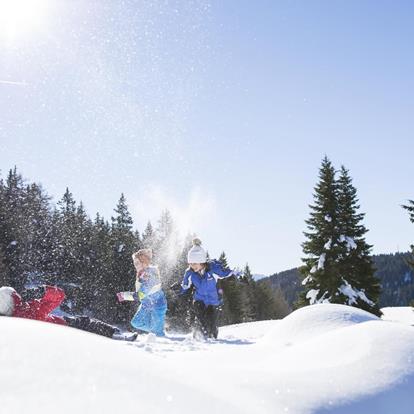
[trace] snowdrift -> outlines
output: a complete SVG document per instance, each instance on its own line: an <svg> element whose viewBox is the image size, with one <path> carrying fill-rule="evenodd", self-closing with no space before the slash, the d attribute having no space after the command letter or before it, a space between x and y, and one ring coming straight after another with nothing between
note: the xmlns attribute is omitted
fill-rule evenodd
<svg viewBox="0 0 414 414"><path fill-rule="evenodd" d="M0 317L0 413L11 414L27 412L36 413L68 413L77 412L100 413L121 412L182 413L312 413L357 414L376 413L411 414L414 402L414 328L406 323L382 320L366 312L345 306L324 304L302 308L280 321L269 321L231 326L220 329L220 340L213 342L196 342L189 336L175 334L165 338L141 337L134 343L120 342L64 327L40 322Z"/></svg>

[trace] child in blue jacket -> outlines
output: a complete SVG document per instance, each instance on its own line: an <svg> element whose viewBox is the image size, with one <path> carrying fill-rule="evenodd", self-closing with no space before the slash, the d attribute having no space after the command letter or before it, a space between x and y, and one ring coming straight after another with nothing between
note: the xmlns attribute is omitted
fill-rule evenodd
<svg viewBox="0 0 414 414"><path fill-rule="evenodd" d="M194 287L193 302L196 317L200 326L201 332L205 338L217 338L218 334L217 321L218 311L218 307L221 303L221 299L218 292L217 283L219 279L227 278L233 276L240 277L239 272L235 270L225 269L218 261L207 261L207 253L201 246L201 240L195 237L192 248L189 251L187 256L189 267L185 272L181 286L181 293L185 293L192 286Z"/></svg>
<svg viewBox="0 0 414 414"><path fill-rule="evenodd" d="M133 298L127 297L129 292L122 292L118 295L119 301L137 299L141 302L136 313L132 319L131 324L135 329L151 333L153 333L158 336L165 336L164 328L166 311L167 311L167 303L165 295L162 289L159 271L158 267L151 265L152 255L151 249L141 249L132 255L133 261L137 272L136 277L136 291Z"/></svg>

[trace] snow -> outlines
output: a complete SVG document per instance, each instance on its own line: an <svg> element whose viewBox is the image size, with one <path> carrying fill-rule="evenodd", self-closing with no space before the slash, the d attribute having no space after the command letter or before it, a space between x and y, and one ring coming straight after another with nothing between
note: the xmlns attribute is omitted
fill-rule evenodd
<svg viewBox="0 0 414 414"><path fill-rule="evenodd" d="M341 235L339 239L340 242L346 242L347 244L347 250L349 251L357 248L357 245L353 238L352 238L348 236Z"/></svg>
<svg viewBox="0 0 414 414"><path fill-rule="evenodd" d="M326 254L324 253L319 257L318 264L318 270L324 268L326 258Z"/></svg>
<svg viewBox="0 0 414 414"><path fill-rule="evenodd" d="M381 309L383 313L382 319L390 321L403 323L414 326L414 308L409 306L407 307L386 307Z"/></svg>
<svg viewBox="0 0 414 414"><path fill-rule="evenodd" d="M257 281L268 277L270 276L263 274L253 274L252 276L253 280Z"/></svg>
<svg viewBox="0 0 414 414"><path fill-rule="evenodd" d="M358 298L367 303L371 306L372 306L376 305L372 301L368 299L363 291L357 290L352 287L348 282L344 280L344 284L339 287L339 292L348 297L348 304L351 305L356 304Z"/></svg>
<svg viewBox="0 0 414 414"><path fill-rule="evenodd" d="M325 243L324 248L325 250L329 250L331 248L332 244L332 240L331 238Z"/></svg>
<svg viewBox="0 0 414 414"><path fill-rule="evenodd" d="M115 412L132 413L140 412L163 413L290 413L301 414L310 413L357 414L376 413L411 414L414 400L414 328L404 322L409 309L385 308L383 320L362 310L342 305L322 304L301 308L279 321L266 321L229 326L220 329L219 341L196 342L190 335L171 333L165 338L142 336L134 342L120 342L57 325L0 316L0 412L11 414L27 412L29 406L31 413L70 413L74 412L105 413Z"/></svg>

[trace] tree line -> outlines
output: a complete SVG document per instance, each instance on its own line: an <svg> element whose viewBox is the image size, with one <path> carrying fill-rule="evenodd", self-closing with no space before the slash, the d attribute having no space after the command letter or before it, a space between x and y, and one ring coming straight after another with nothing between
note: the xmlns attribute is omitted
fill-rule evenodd
<svg viewBox="0 0 414 414"><path fill-rule="evenodd" d="M186 258L194 235L189 234L182 242L175 227L173 218L168 211L163 211L155 227L150 221L141 233L135 228L124 194L121 196L109 221L98 213L93 219L89 217L82 202L77 202L68 188L55 205L40 184L26 182L15 167L4 179L0 177L0 285L9 285L20 291L31 286L45 283L60 286L65 290L67 297L62 307L63 311L78 314L87 314L117 325L127 325L136 309L137 304L117 303L116 292L134 289L135 273L131 258L132 253L144 247L153 248L154 261L159 267L169 306L167 322L171 329L188 329L192 322L191 295L179 298L171 287L175 283L179 283L188 265ZM245 264L243 280L247 283L230 280L222 283L225 304L220 313L220 325L284 317L290 310L282 294L273 291L268 283L254 282L249 265ZM227 267L226 255L223 251L220 260Z"/></svg>
<svg viewBox="0 0 414 414"><path fill-rule="evenodd" d="M136 304L118 304L115 292L133 289L135 276L131 258L132 253L140 248L147 247L153 250L155 264L159 266L169 305L167 324L174 329L188 329L194 317L191 306L191 295L179 298L171 287L180 281L187 267L187 254L194 236L190 234L181 241L170 213L165 210L154 227L150 221L142 232L136 230L125 197L122 193L109 221L98 213L91 220L82 203L76 202L68 188L56 205L39 184L26 182L14 167L3 180L0 176L0 285L13 286L19 291L33 284L47 283L63 287L68 295L63 310L79 314L87 314L115 324L127 324L136 308ZM273 280L254 281L248 263L244 268L243 284L236 280L222 281L220 287L224 300L220 315L220 325L284 317L290 312L292 303L299 292L299 298L294 304L294 308L319 303L336 303L359 307L377 315L381 315L380 306L394 298L397 304L407 300L411 293L399 288L388 296L384 293L380 299L382 290L395 288L395 277L375 272L382 262L390 269L392 265L386 256L371 256L372 246L365 241L367 230L363 224L364 214L359 212L357 193L348 170L342 165L338 172L326 156L319 169L319 180L314 189L314 200L310 207L310 215L306 222L303 265L299 270L303 279L299 287L291 277L287 287L281 277L277 282ZM398 265L401 270L405 264L414 268L414 244L411 254L403 256L404 263ZM408 204L401 206L408 211L410 220L414 223L414 201L409 200ZM219 258L224 267L228 266L226 255L224 251ZM406 274L404 283L410 286L412 273Z"/></svg>

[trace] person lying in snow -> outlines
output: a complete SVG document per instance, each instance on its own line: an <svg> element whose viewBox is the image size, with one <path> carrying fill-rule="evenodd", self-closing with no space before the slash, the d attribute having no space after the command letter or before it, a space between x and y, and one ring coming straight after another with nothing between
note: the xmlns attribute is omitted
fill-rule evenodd
<svg viewBox="0 0 414 414"><path fill-rule="evenodd" d="M99 320L83 316L57 316L50 313L59 307L65 298L65 292L60 288L47 285L25 291L26 297L24 301L14 288L7 286L0 287L0 316L10 316L31 319L53 323L71 327L97 334L116 339L132 340L136 338L136 333L122 333L119 329Z"/></svg>
<svg viewBox="0 0 414 414"><path fill-rule="evenodd" d="M233 276L240 277L240 272L237 270L224 269L221 263L215 260L207 261L207 253L201 246L201 240L195 237L192 248L188 252L187 259L189 267L185 272L181 286L180 294L187 292L192 286L194 287L193 298L193 303L196 319L198 322L201 333L205 338L217 338L218 334L217 320L218 314L218 306L222 303L217 287L218 280Z"/></svg>
<svg viewBox="0 0 414 414"><path fill-rule="evenodd" d="M158 336L165 336L164 327L167 308L167 303L165 295L162 289L158 266L151 265L152 253L152 249L141 249L132 255L133 262L136 270L136 292L121 292L117 294L119 301L132 300L139 300L140 304L136 313L131 321L131 325L137 330L152 333Z"/></svg>

